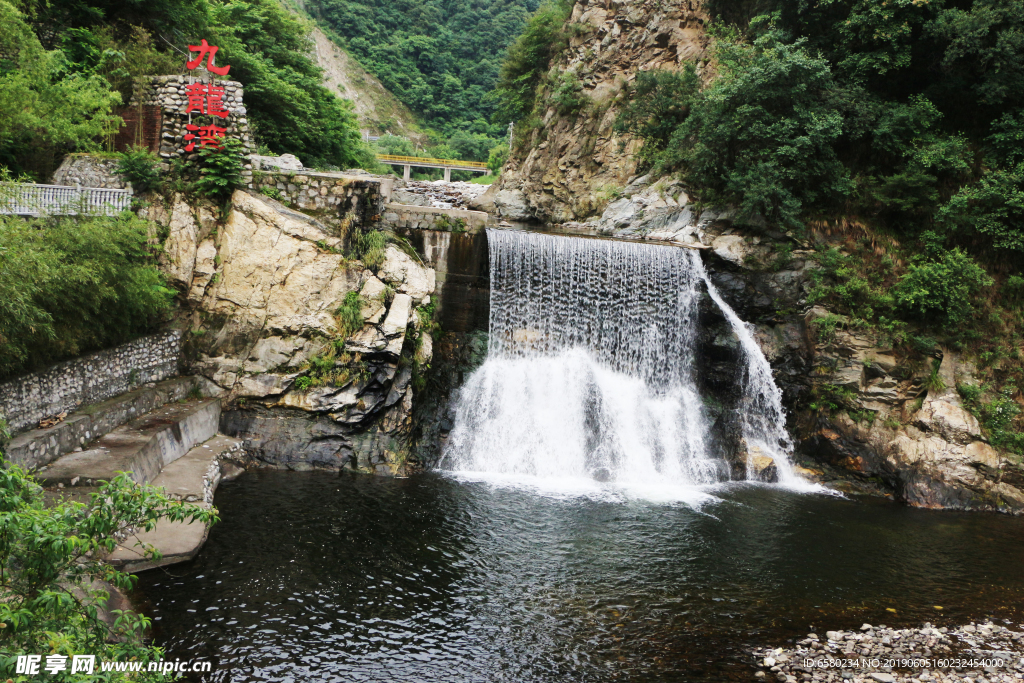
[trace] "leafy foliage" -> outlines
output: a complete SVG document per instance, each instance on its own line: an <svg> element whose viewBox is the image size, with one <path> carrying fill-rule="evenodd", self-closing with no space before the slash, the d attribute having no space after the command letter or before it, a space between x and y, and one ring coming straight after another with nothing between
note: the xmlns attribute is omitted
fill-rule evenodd
<svg viewBox="0 0 1024 683"><path fill-rule="evenodd" d="M693 65L689 65L681 72L651 70L639 72L634 82L626 87L626 102L615 123L616 132L631 134L643 140L645 144L638 155L645 163L650 164L659 152L667 146L675 131L688 117L693 102L699 93L700 81Z"/></svg>
<svg viewBox="0 0 1024 683"><path fill-rule="evenodd" d="M40 486L19 467L2 460L0 470L0 587L5 595L0 607L4 646L0 661L0 676L14 679L17 654L93 654L104 660L138 660L146 663L162 658L162 650L144 644L143 635L151 620L131 613L121 613L112 629L100 618L98 610L108 601L108 594L97 581L104 581L120 590L130 590L136 579L99 559L116 548L118 536L132 539L136 530L152 530L160 519L208 524L217 521L215 510L168 499L161 490L139 485L122 473L91 494L89 503L64 501L47 507ZM140 680L165 680L161 675L151 675ZM144 550L151 558L160 556L153 548ZM72 680L66 673L56 680Z"/></svg>
<svg viewBox="0 0 1024 683"><path fill-rule="evenodd" d="M482 0L472 3L446 3L439 0L395 0L385 3L368 0L315 0L305 3L306 11L329 27L345 41L345 47L392 92L430 125L449 137L460 129L476 128L472 132L499 137L502 131L487 125L494 105L485 99L498 77L502 53L520 31L529 13L537 8L537 0Z"/></svg>
<svg viewBox="0 0 1024 683"><path fill-rule="evenodd" d="M552 0L541 6L531 17L522 33L509 48L494 87L494 96L498 103L493 117L496 122L504 124L522 121L534 112L537 94L554 56L560 53L568 44L568 35L564 27L571 11L571 3L561 0Z"/></svg>
<svg viewBox="0 0 1024 683"><path fill-rule="evenodd" d="M140 192L144 192L156 186L159 180L159 174L157 168L159 161L158 157L147 149L141 148L133 148L122 155L118 165L117 172L124 180L131 183L134 190Z"/></svg>
<svg viewBox="0 0 1024 683"><path fill-rule="evenodd" d="M148 222L128 214L113 218L76 219L70 218L28 221L16 218L0 218L0 378L4 378L79 354L117 344L154 329L170 309L173 291L166 288L147 243Z"/></svg>
<svg viewBox="0 0 1024 683"><path fill-rule="evenodd" d="M958 248L944 253L939 259L932 260L920 259L910 265L906 274L901 278L894 291L896 304L901 308L925 319L933 317L953 325L963 322L973 311L972 299L983 289L994 282L968 255Z"/></svg>
<svg viewBox="0 0 1024 683"><path fill-rule="evenodd" d="M47 174L55 158L68 151L97 149L97 138L121 121L112 112L120 97L101 76L77 73L71 70L66 56L59 50L45 50L23 15L5 0L0 0L0 23L4 28L0 33L0 165L32 172L38 176Z"/></svg>
<svg viewBox="0 0 1024 683"><path fill-rule="evenodd" d="M310 57L309 25L273 0L201 0L114 3L103 0L82 0L70 4L23 0L28 15L20 15L6 0L1 0L0 21L5 27L0 43L0 162L17 170L30 170L42 181L65 151L97 148L102 137L114 131L119 122L112 109L129 98L134 81L141 76L174 73L183 70L182 49L202 37L221 47L217 57L232 67L230 76L245 84L247 113L259 144L278 153L296 153L307 165L327 168L376 167L372 154L362 141L351 102L339 99L321 84L321 71ZM60 48L48 51L42 48L36 33Z"/></svg>
<svg viewBox="0 0 1024 683"><path fill-rule="evenodd" d="M198 153L200 170L195 186L199 194L204 197L223 200L229 197L234 190L242 185L242 142L233 138L224 139L219 147L210 146L201 148Z"/></svg>

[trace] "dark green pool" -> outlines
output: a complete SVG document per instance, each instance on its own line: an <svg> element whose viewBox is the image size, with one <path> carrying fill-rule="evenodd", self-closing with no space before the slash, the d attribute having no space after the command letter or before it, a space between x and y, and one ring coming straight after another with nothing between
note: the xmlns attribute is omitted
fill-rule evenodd
<svg viewBox="0 0 1024 683"><path fill-rule="evenodd" d="M215 498L223 518L196 561L143 574L139 589L150 600L158 638L172 657L212 659L211 681L475 681L748 680L752 670L744 650L751 644L781 642L807 630L878 624L950 623L983 617L1019 618L1024 599L1024 519L910 509L881 501L855 501L748 485L715 490L718 501L696 511L687 505L543 495L429 474L403 479L262 470L223 485Z"/></svg>

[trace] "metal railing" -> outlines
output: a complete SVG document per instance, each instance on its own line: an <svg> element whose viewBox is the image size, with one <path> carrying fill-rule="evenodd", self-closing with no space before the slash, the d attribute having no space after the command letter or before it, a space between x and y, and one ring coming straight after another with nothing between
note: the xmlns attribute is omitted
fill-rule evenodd
<svg viewBox="0 0 1024 683"><path fill-rule="evenodd" d="M42 215L103 215L112 216L130 208L132 192L126 189L90 188L38 184L0 183L0 214L37 216Z"/></svg>
<svg viewBox="0 0 1024 683"><path fill-rule="evenodd" d="M483 162L452 160L380 154L376 158L382 162L391 163L397 163L413 165L422 164L427 164L441 166L459 167L477 169L487 169L487 164Z"/></svg>

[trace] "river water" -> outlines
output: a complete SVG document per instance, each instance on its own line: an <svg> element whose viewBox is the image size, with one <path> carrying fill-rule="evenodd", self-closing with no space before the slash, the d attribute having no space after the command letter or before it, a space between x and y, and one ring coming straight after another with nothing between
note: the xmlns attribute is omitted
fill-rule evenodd
<svg viewBox="0 0 1024 683"><path fill-rule="evenodd" d="M1024 519L912 509L880 500L853 500L759 484L735 483L700 488L685 502L652 502L620 493L607 484L573 495L430 472L404 479L313 472L253 471L220 487L215 498L222 517L196 561L141 574L138 592L148 600L157 639L171 658L212 660L208 681L668 681L749 680L753 670L745 650L752 645L781 644L798 634L870 623L890 626L959 623L985 617L1020 618L1024 595Z"/></svg>

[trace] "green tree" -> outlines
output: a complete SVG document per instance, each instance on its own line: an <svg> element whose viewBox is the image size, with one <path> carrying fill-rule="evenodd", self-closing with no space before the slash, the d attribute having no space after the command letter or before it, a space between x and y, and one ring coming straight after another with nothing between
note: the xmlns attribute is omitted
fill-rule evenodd
<svg viewBox="0 0 1024 683"><path fill-rule="evenodd" d="M174 292L166 288L148 243L148 222L129 214L120 217L83 219L69 218L29 221L11 217L0 218L0 379L94 350L112 346L151 331L166 318Z"/></svg>
<svg viewBox="0 0 1024 683"><path fill-rule="evenodd" d="M0 589L5 597L0 603L0 677L23 680L14 670L18 654L58 654L70 657L74 654L94 654L102 661L134 659L146 663L163 658L161 649L144 644L143 636L150 619L130 613L121 613L112 627L102 620L99 611L110 597L102 582L121 590L131 590L136 578L118 570L100 559L115 549L120 537L132 538L136 530L152 530L159 520L208 524L217 521L215 510L168 499L161 490L138 485L123 473L104 485L85 503L65 501L47 506L40 486L19 467L3 460L0 452ZM130 676L114 674L106 680L159 681L170 677L145 673ZM56 681L70 681L82 678L67 671L49 678ZM152 548L145 550L149 557L159 557Z"/></svg>
<svg viewBox="0 0 1024 683"><path fill-rule="evenodd" d="M45 50L22 14L5 0L0 0L0 23L4 28L0 33L0 163L19 171L24 170L43 176L49 172L53 158L68 151L96 149L97 139L120 121L112 112L114 106L120 102L120 95L111 89L106 80L97 75L85 76L68 70L68 60L61 50Z"/></svg>
<svg viewBox="0 0 1024 683"><path fill-rule="evenodd" d="M723 35L715 42L720 75L692 106L689 115L673 134L656 167L662 172L680 168L690 182L719 199L738 203L742 219L761 215L772 222L798 227L802 208L839 199L850 191L849 175L833 148L843 131L843 116L827 95L835 87L828 61L809 53L801 40L786 44L779 33L771 30L749 44Z"/></svg>

